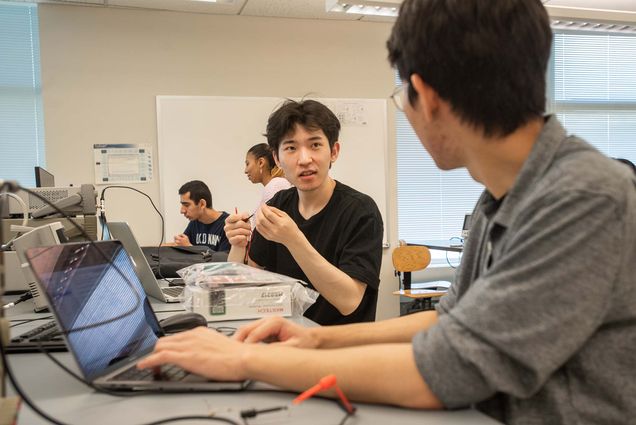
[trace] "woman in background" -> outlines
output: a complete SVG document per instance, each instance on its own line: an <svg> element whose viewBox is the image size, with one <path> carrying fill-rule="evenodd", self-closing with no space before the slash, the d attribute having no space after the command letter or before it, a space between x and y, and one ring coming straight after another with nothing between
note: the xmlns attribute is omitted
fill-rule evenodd
<svg viewBox="0 0 636 425"><path fill-rule="evenodd" d="M261 143L251 147L248 151L246 155L244 172L250 181L255 184L260 183L264 186L261 199L257 207L270 200L278 191L287 189L293 187L284 176L283 170L276 166L271 149L267 143ZM254 216L251 221L254 228Z"/></svg>

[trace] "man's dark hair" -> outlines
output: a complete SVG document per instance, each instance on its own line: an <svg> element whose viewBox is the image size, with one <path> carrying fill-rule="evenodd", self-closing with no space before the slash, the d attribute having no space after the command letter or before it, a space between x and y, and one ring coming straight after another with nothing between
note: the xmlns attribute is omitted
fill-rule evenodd
<svg viewBox="0 0 636 425"><path fill-rule="evenodd" d="M193 180L186 183L182 185L178 191L179 195L184 195L189 192L190 194L190 199L197 205L201 199L206 201L206 208L212 208L212 197L211 192L207 185L201 181L197 180Z"/></svg>
<svg viewBox="0 0 636 425"><path fill-rule="evenodd" d="M268 169L270 170L276 166L270 146L266 143L261 143L251 147L248 151L248 155L249 154L253 155L255 159L264 158L268 165Z"/></svg>
<svg viewBox="0 0 636 425"><path fill-rule="evenodd" d="M417 74L445 100L461 120L483 131L485 136L503 136L508 135L531 119L542 115L545 107L546 71L551 49L552 37L548 15L540 0L404 0L387 45L390 63L396 67L402 80L408 81L412 74ZM409 84L408 99L412 105L417 94Z"/></svg>
<svg viewBox="0 0 636 425"><path fill-rule="evenodd" d="M299 102L287 99L283 105L271 114L268 120L265 136L274 154L278 156L278 149L283 138L295 129L296 125L299 124L309 130L322 130L327 138L331 149L338 140L340 128L341 128L339 120L331 110L321 103L314 100L303 100Z"/></svg>

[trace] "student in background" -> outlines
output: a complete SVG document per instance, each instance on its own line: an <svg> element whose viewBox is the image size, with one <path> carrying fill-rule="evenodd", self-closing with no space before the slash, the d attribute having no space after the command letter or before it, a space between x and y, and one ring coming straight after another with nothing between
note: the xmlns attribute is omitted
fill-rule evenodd
<svg viewBox="0 0 636 425"><path fill-rule="evenodd" d="M283 170L276 165L271 149L267 143L261 143L251 147L246 154L244 171L251 183L257 184L259 183L264 186L262 193L261 199L257 207L257 209L263 204L270 200L277 192L291 188L291 183L285 178ZM251 219L252 228L256 225L254 215Z"/></svg>
<svg viewBox="0 0 636 425"><path fill-rule="evenodd" d="M266 135L277 165L284 171L286 177L295 187L277 193L268 204L262 204L256 215L256 226L252 236L251 224L244 222L248 213L229 215L225 229L232 246L228 261L243 261L250 238L251 242L247 258L248 264L300 279L308 283L321 294L316 302L305 312L305 316L320 324L328 325L375 320L382 251L383 222L377 207L372 198L330 178L329 170L338 157L340 146L338 140L341 122L325 105L313 100L295 101L288 100L268 118Z"/></svg>
<svg viewBox="0 0 636 425"><path fill-rule="evenodd" d="M181 207L180 211L190 222L184 232L185 233L174 236L174 244L180 246L189 246L193 245L202 246L206 246L213 251L229 251L230 245L224 230L224 223L229 213L222 211L218 211L212 208L212 198L211 193L207 185L201 181L195 180L185 183L179 190Z"/></svg>
<svg viewBox="0 0 636 425"><path fill-rule="evenodd" d="M580 139L569 135L554 116L544 116L546 73L552 39L549 16L540 0L404 0L388 43L390 62L397 68L403 84L393 95L397 107L403 110L420 141L441 170L465 168L485 189L473 212L471 231L455 281L436 309L381 322L329 327L305 328L279 318L260 320L239 330L233 340L204 328L160 339L154 353L138 365L145 368L169 362L216 379L255 379L296 391L310 387L326 374L336 374L342 390L353 399L420 408L453 408L471 406L507 424L579 424L632 423L636 415L636 260L636 176ZM276 337L279 344L253 344Z"/></svg>

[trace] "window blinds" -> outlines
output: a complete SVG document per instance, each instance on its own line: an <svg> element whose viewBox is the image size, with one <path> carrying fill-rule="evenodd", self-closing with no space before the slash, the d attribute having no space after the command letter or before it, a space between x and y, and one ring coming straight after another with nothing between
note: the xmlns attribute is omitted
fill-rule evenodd
<svg viewBox="0 0 636 425"><path fill-rule="evenodd" d="M583 138L611 157L626 158L636 163L636 37L598 33L591 34L555 32L552 55L548 76L547 110L557 115L568 131ZM396 112L398 209L398 237L407 241L427 239L449 239L460 235L464 214L471 211L482 190L482 186L475 182L465 170L440 171L420 143L403 113ZM440 257L438 264L447 262ZM396 76L396 85L401 83Z"/></svg>
<svg viewBox="0 0 636 425"><path fill-rule="evenodd" d="M41 93L39 37L37 7L31 4L0 3L0 178L14 180L27 187L35 186L34 165L44 165L44 138Z"/></svg>

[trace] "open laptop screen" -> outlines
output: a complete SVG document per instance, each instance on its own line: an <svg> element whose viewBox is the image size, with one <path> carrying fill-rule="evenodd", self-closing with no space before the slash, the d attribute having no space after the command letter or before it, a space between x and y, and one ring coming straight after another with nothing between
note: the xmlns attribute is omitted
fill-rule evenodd
<svg viewBox="0 0 636 425"><path fill-rule="evenodd" d="M27 256L36 277L43 289L63 331L67 333L67 341L85 377L91 380L113 369L118 361L130 361L151 351L161 331L156 317L152 311L128 255L119 241L103 241L95 244L87 243L57 245L50 247L27 249Z"/></svg>

